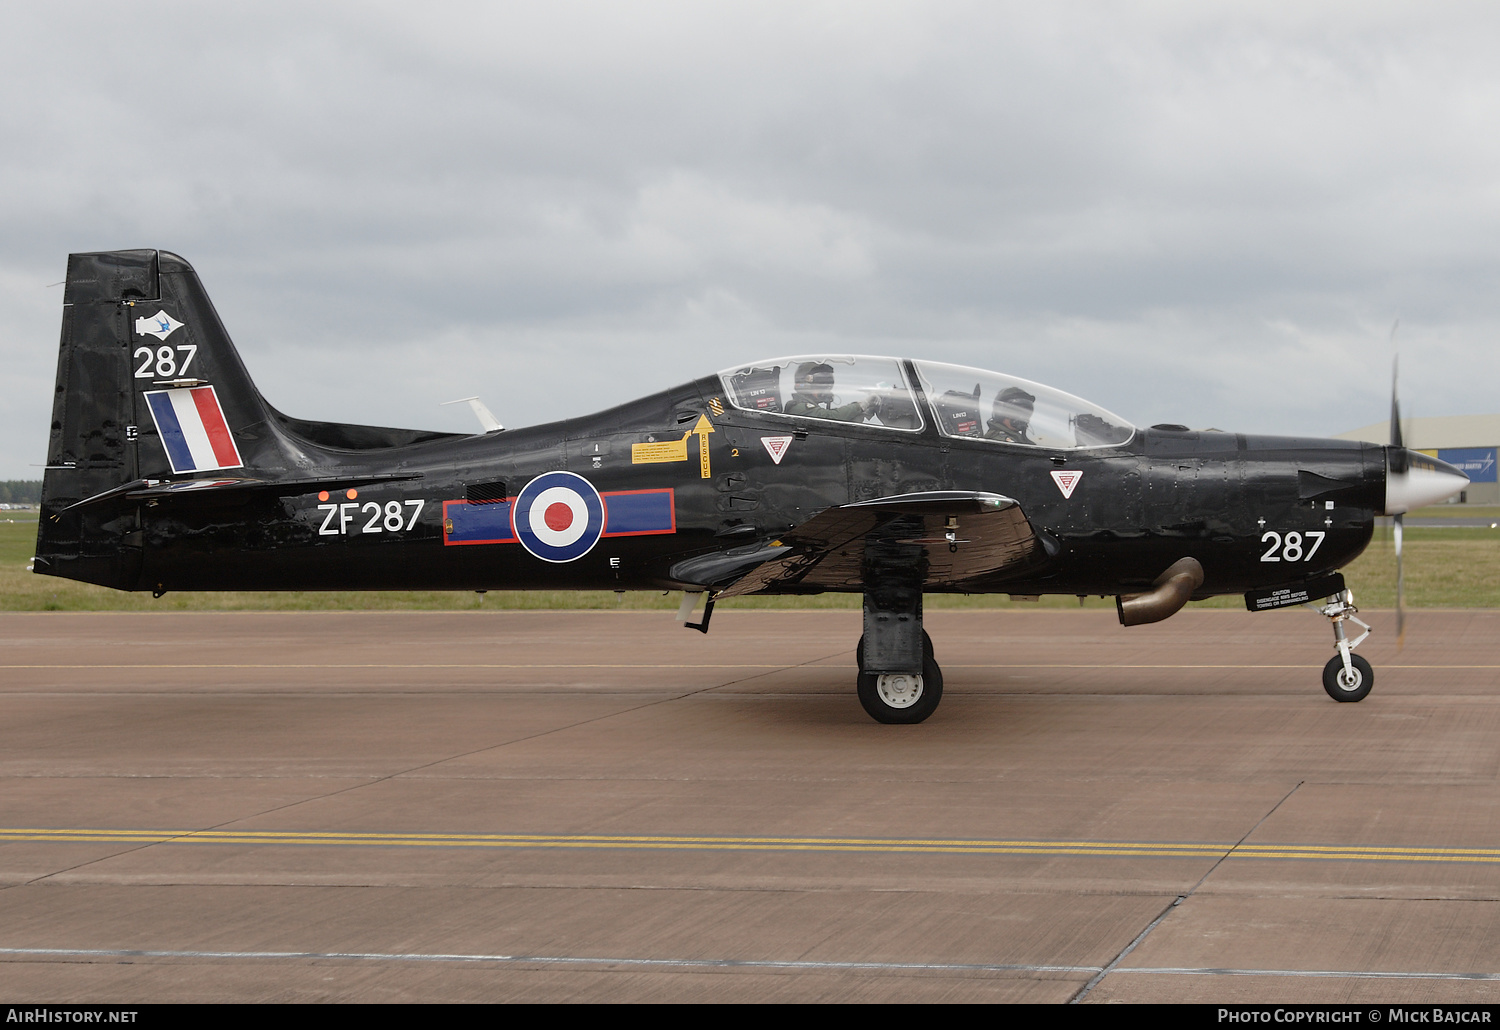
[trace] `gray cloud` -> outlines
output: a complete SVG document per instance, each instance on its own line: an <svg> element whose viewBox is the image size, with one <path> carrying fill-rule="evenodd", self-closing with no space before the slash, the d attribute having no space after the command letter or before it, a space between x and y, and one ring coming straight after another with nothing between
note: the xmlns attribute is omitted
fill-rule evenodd
<svg viewBox="0 0 1500 1030"><path fill-rule="evenodd" d="M35 476L45 445L64 263L68 251L155 245L180 252L197 266L267 397L296 416L467 429L467 414L437 402L479 392L507 425L577 414L757 356L815 350L906 353L1001 368L1092 398L1128 417L1258 431L1330 433L1379 419L1386 406L1391 319L1402 316L1403 394L1417 414L1494 411L1500 258L1499 16L1486 5L1327 4L1308 11L1249 4L861 4L779 4L283 5L62 4L12 13L0 104L0 298L8 311L0 341L9 387L0 403L0 478Z"/></svg>

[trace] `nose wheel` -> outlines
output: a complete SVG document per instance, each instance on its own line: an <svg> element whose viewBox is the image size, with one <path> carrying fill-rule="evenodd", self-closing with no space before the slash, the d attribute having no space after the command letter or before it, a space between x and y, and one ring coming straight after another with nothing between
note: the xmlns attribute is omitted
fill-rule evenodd
<svg viewBox="0 0 1500 1030"><path fill-rule="evenodd" d="M1373 674L1371 666L1362 656L1349 655L1350 668L1346 669L1343 655L1336 655L1325 666L1323 673L1324 690L1335 700L1342 702L1356 702L1367 696L1373 685Z"/></svg>
<svg viewBox="0 0 1500 1030"><path fill-rule="evenodd" d="M1331 621L1337 653L1325 666L1323 672L1323 688L1334 700L1342 702L1358 702L1368 695L1373 686L1373 671L1369 662L1351 651L1369 636L1371 629L1368 624L1357 618L1351 590L1345 589L1329 597L1319 612ZM1349 620L1363 628L1363 632L1351 641L1348 637L1344 625Z"/></svg>

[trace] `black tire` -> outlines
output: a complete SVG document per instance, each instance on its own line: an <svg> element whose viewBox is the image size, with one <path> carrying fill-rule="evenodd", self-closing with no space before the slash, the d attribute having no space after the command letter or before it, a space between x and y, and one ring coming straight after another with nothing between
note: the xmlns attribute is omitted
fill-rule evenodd
<svg viewBox="0 0 1500 1030"><path fill-rule="evenodd" d="M934 649L932 640L924 628L923 633L924 655L924 660L933 658L934 654ZM863 653L864 634L859 639L856 649L856 660L858 666L862 672L864 664Z"/></svg>
<svg viewBox="0 0 1500 1030"><path fill-rule="evenodd" d="M1325 691L1336 701L1345 702L1358 702L1369 694L1373 686L1373 672L1369 662L1359 655L1350 655L1353 672L1353 683L1347 683L1342 657L1336 654L1325 666L1323 673L1323 683Z"/></svg>
<svg viewBox="0 0 1500 1030"><path fill-rule="evenodd" d="M860 672L858 676L858 697L866 712L878 722L889 724L914 724L922 722L935 711L941 699L943 686L941 670L929 652L924 658L920 684L914 692L891 688L904 686L900 681L887 680L886 687L882 689L881 676ZM908 693L916 694L907 704L892 703L887 699Z"/></svg>

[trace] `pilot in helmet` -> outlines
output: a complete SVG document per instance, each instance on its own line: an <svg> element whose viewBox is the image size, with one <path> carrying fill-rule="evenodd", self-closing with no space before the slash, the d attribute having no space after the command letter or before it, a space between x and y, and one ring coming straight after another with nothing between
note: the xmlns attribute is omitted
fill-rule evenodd
<svg viewBox="0 0 1500 1030"><path fill-rule="evenodd" d="M1001 442L1031 445L1036 444L1027 434L1034 408L1035 396L1020 387L1010 387L999 393L993 403L991 416L986 424L985 438Z"/></svg>
<svg viewBox="0 0 1500 1030"><path fill-rule="evenodd" d="M787 414L852 422L861 421L876 410L879 404L878 396L871 394L860 401L834 407L834 371L831 365L823 362L807 361L798 365L794 377L794 393L783 410Z"/></svg>

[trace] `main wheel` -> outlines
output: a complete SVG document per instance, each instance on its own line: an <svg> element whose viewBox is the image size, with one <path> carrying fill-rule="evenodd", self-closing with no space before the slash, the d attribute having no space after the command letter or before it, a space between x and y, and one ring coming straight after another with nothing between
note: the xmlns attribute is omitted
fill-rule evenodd
<svg viewBox="0 0 1500 1030"><path fill-rule="evenodd" d="M943 683L940 669L930 653L924 655L922 674L879 674L860 672L858 676L858 696L866 712L878 722L889 724L913 724L922 722L936 709L941 699Z"/></svg>
<svg viewBox="0 0 1500 1030"><path fill-rule="evenodd" d="M1346 673L1341 655L1336 655L1325 666L1323 673L1323 683L1325 691L1338 702L1358 702L1369 694L1373 685L1373 672L1369 662L1359 655L1350 655L1352 669Z"/></svg>

